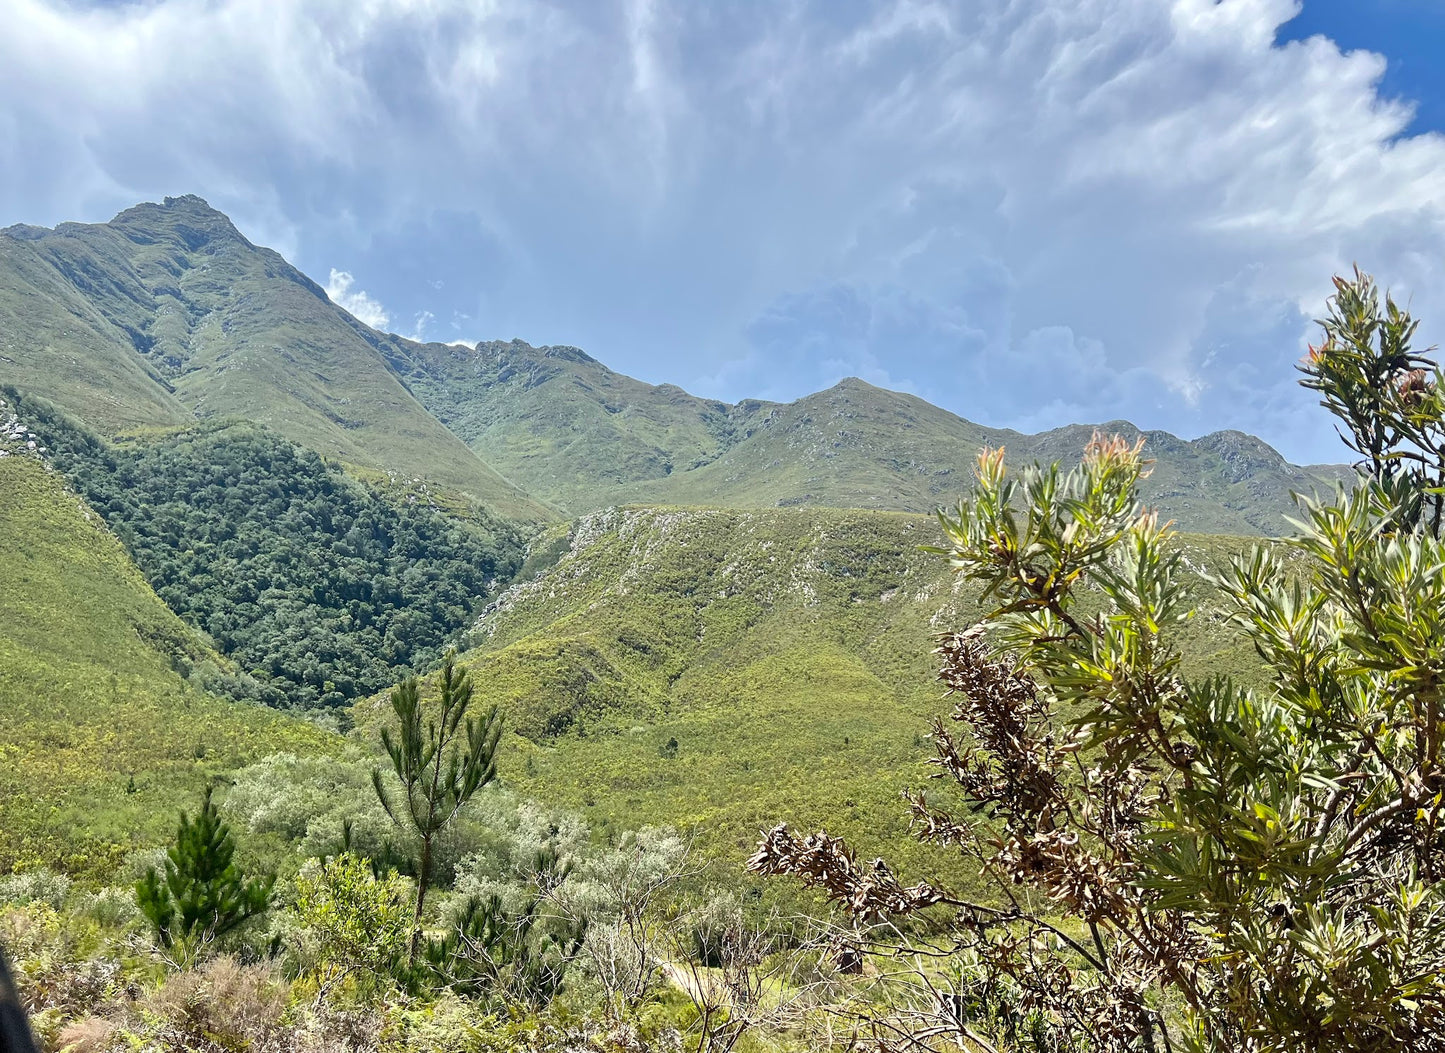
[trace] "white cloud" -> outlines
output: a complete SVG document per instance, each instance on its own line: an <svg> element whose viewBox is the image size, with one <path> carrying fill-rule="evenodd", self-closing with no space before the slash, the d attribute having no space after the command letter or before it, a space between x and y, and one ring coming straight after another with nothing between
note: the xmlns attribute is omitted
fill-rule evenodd
<svg viewBox="0 0 1445 1053"><path fill-rule="evenodd" d="M1257 431L1299 460L1339 456L1327 423L1295 386L1292 367L1335 272L1358 260L1396 288L1425 319L1424 343L1445 331L1445 138L1403 137L1408 111L1375 95L1383 60L1317 39L1275 48L1274 29L1295 11L1295 0L929 0L717 6L682 0L296 0L181 0L98 8L9 0L0 60L0 208L4 222L99 218L138 199L194 190L231 213L246 234L313 265L346 258L398 317L470 315L465 332L582 345L608 363L658 381L705 377L706 394L795 396L844 369L886 379L988 423L1023 426L1123 416L1187 433L1228 426Z"/></svg>
<svg viewBox="0 0 1445 1053"><path fill-rule="evenodd" d="M351 273L332 268L326 290L328 297L337 305L347 311L360 321L376 330L387 331L390 319L382 304L361 289L353 290L354 278ZM422 319L418 318L418 334L424 324Z"/></svg>

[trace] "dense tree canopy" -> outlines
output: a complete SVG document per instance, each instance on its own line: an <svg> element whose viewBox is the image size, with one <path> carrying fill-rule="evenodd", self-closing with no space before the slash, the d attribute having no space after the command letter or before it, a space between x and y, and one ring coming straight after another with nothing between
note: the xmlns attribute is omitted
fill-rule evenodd
<svg viewBox="0 0 1445 1053"><path fill-rule="evenodd" d="M150 442L117 447L102 441L42 403L6 389L24 419L44 440L55 463L125 544L159 595L180 615L211 635L220 649L256 678L269 701L300 706L335 706L393 683L418 665L436 657L449 637L469 623L482 601L519 566L523 544L514 529L481 513L459 520L420 500L391 501L310 452L250 424L212 427Z"/></svg>

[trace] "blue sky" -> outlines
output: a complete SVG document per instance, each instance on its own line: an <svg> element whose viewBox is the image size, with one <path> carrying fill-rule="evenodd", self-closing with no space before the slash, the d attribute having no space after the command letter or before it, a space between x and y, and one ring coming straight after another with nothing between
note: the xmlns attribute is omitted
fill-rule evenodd
<svg viewBox="0 0 1445 1053"><path fill-rule="evenodd" d="M1278 38L1282 42L1305 39L1313 35L1325 35L1346 50L1365 49L1386 57L1388 64L1379 86L1381 96L1402 100L1415 106L1415 117L1407 131L1445 131L1445 3L1440 0L1306 0L1298 15L1281 27Z"/></svg>
<svg viewBox="0 0 1445 1053"><path fill-rule="evenodd" d="M0 223L102 220L135 201L196 192L230 214L252 240L278 248L368 322L438 341L512 338L579 345L620 371L715 397L792 399L851 375L918 394L974 420L1028 430L1121 418L1191 436L1228 426L1258 433L1299 462L1340 458L1328 419L1296 385L1294 370L1335 273L1357 260L1412 303L1428 344L1445 332L1445 77L1430 58L1445 51L1445 2L1434 0L882 0L796 0L714 3L682 0L192 0L103 4L8 0L0 66Z"/></svg>

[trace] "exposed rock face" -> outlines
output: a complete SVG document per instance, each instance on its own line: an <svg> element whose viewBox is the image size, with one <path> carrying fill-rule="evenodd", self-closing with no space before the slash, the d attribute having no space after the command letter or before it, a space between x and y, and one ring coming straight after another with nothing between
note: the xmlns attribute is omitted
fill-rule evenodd
<svg viewBox="0 0 1445 1053"><path fill-rule="evenodd" d="M0 394L0 457L7 457L17 455L27 455L45 462L45 456L49 451L42 443L37 433L24 423L5 397Z"/></svg>

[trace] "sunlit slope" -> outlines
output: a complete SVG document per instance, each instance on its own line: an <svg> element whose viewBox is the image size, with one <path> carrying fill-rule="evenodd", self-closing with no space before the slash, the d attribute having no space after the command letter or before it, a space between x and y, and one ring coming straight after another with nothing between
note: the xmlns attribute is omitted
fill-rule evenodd
<svg viewBox="0 0 1445 1053"><path fill-rule="evenodd" d="M326 750L336 741L315 727L262 708L223 702L203 694L180 674L219 657L163 605L98 517L36 460L20 455L0 459L0 759L0 873L17 863L47 863L79 871L101 872L135 845L158 843L173 827L176 807L188 803L210 776L280 749Z"/></svg>
<svg viewBox="0 0 1445 1053"><path fill-rule="evenodd" d="M695 397L672 385L653 386L618 373L575 348L492 342L467 348L389 338L386 359L421 401L486 460L527 489L574 513L622 503L660 503L759 508L801 505L887 509L925 513L952 502L971 483L974 458L981 446L1005 446L1011 463L1076 461L1095 426L1073 425L1033 435L982 426L914 396L882 389L853 378L787 404L748 400L735 404ZM1294 491L1332 490L1340 468L1292 466L1259 438L1225 431L1186 441L1163 431L1142 433L1130 423L1116 420L1097 427L1144 439L1156 469L1142 490L1163 515L1191 531L1272 536L1287 532Z"/></svg>
<svg viewBox="0 0 1445 1053"><path fill-rule="evenodd" d="M87 274L97 274L100 268L90 258L73 263L69 274L37 247L38 240L51 233L41 228L13 227L0 232L0 380L30 387L84 415L96 428L111 433L179 424L192 418L191 412L178 402L159 374L137 355L126 333L110 321L91 299Z"/></svg>
<svg viewBox="0 0 1445 1053"><path fill-rule="evenodd" d="M1295 467L1260 439L1237 432L1219 432L1189 442L1163 431L1143 432L1127 421L1071 426L1031 435L983 427L913 396L848 379L827 390L769 410L745 439L708 464L664 481L637 485L631 499L750 507L794 504L897 509L924 513L951 504L973 484L976 456L982 447L1005 447L1008 462L1016 467L1037 462L1075 464L1095 431L1142 440L1152 470L1141 486L1141 496L1165 518L1198 533L1278 536L1291 530L1285 517L1298 513L1292 492L1332 491L1339 469Z"/></svg>
<svg viewBox="0 0 1445 1053"><path fill-rule="evenodd" d="M466 659L474 668L481 697L501 703L514 735L503 776L529 794L585 810L596 822L619 829L655 821L697 826L712 845L731 851L749 843L760 827L784 818L848 834L868 851L913 854L926 866L928 854L910 847L898 792L926 777L928 718L948 709L933 678L934 633L972 624L982 612L976 588L955 578L940 558L918 550L939 540L934 519L895 513L802 508L764 511L640 508L587 515L537 548L534 563L551 567L507 594L479 627ZM1186 628L1205 666L1252 676L1257 660L1208 611ZM1187 537L1181 541L1193 569L1215 566L1244 543L1237 539ZM363 726L385 714L382 698L356 708Z"/></svg>
<svg viewBox="0 0 1445 1053"><path fill-rule="evenodd" d="M266 425L319 453L358 467L431 481L468 493L494 511L515 518L540 519L544 510L496 473L424 409L389 370L376 346L379 336L329 301L324 291L271 250L251 244L226 217L195 196L132 207L104 224L62 224L56 228L14 227L0 233L0 307L17 328L11 342L21 352L0 363L0 380L42 396L95 426L111 431L198 418L238 418ZM98 382L77 382L74 371L94 365L118 381L113 390Z"/></svg>
<svg viewBox="0 0 1445 1053"><path fill-rule="evenodd" d="M929 512L968 486L974 456L981 445L1005 445L1012 463L1075 459L1094 425L1072 425L1031 436L985 427L918 398L851 379L786 404L749 399L733 404L694 396L671 384L652 385L616 372L574 347L534 347L517 340L466 347L420 343L372 330L329 301L322 289L274 252L249 243L221 213L192 196L129 208L107 224L8 228L0 237L0 377L40 395L110 432L233 416L264 424L331 458L367 472L426 479L470 494L501 515L536 522L549 516L527 493L570 515L628 502L748 507L825 506ZM1340 469L1292 466L1258 438L1228 431L1186 441L1159 430L1144 435L1156 467L1144 495L1186 530L1273 536L1288 530L1292 493L1332 489ZM1139 435L1132 424L1101 424L1104 430Z"/></svg>
<svg viewBox="0 0 1445 1053"><path fill-rule="evenodd" d="M614 371L575 347L533 347L519 340L485 342L472 348L391 338L386 349L387 360L418 398L447 426L502 471L557 506L579 512L624 500L636 484L666 479L712 462L745 434L754 415L773 404L751 401L735 406L690 395L674 385L651 385Z"/></svg>

